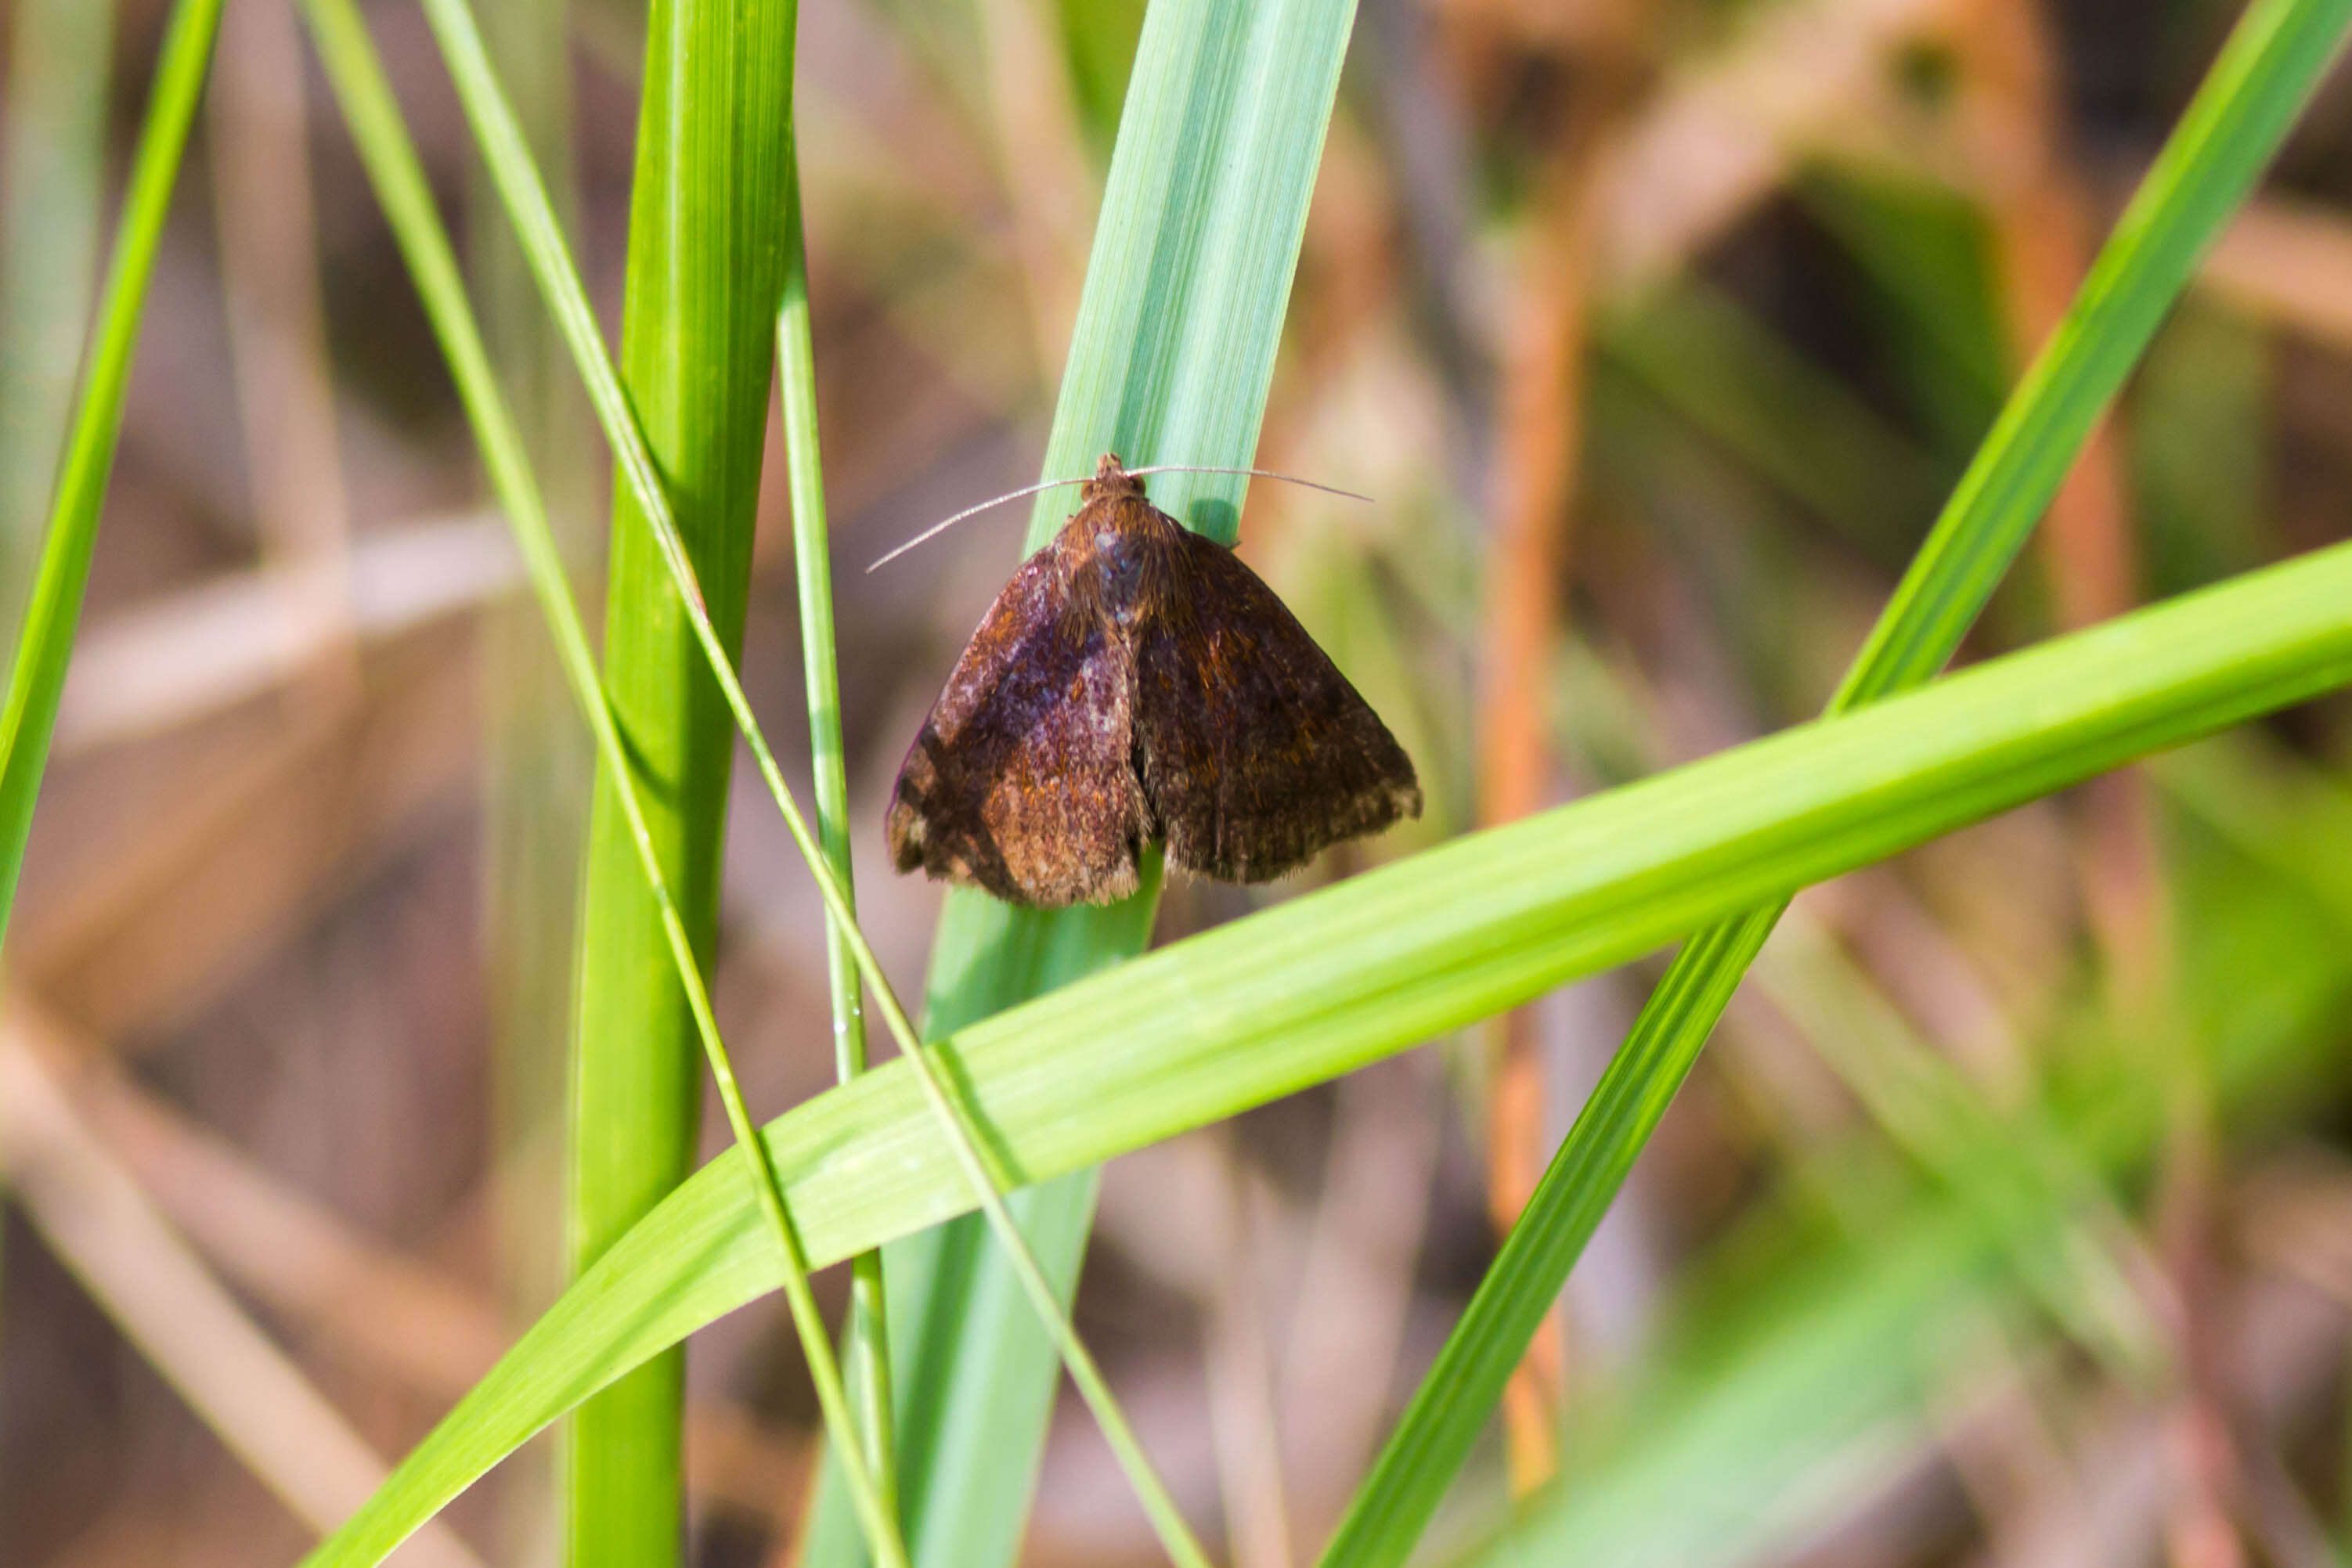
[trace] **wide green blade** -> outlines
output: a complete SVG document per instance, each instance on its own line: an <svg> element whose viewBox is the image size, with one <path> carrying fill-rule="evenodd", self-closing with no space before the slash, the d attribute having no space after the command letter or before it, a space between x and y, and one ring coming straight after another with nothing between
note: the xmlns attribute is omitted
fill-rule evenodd
<svg viewBox="0 0 2352 1568"><path fill-rule="evenodd" d="M731 655L740 649L782 274L796 5L790 0L656 0L648 17L620 356L622 374L669 491L678 526L713 623ZM697 1036L612 780L600 773L590 829L576 991L571 1234L574 1269L584 1269L685 1176L691 1164L703 1078ZM616 482L604 632L604 684L633 758L658 855L707 974L714 932L733 722L687 622L669 573L625 482ZM680 1464L683 1360L669 1356L580 1413L566 1447L570 1562L635 1567L675 1561L683 1541Z"/></svg>
<svg viewBox="0 0 2352 1568"><path fill-rule="evenodd" d="M2352 546L2335 548L2000 660L1841 718L1821 721L1509 826L1485 831L1212 931L965 1028L936 1050L966 1096L1006 1183L1042 1182L1326 1080L1811 882L1846 871L2137 756L2352 681ZM729 1157L700 1172L609 1251L445 1420L315 1560L372 1563L530 1434L695 1329L776 1285L782 1263L739 1161ZM769 1140L813 1264L827 1264L946 1218L971 1203L910 1069L895 1061L772 1123Z"/></svg>

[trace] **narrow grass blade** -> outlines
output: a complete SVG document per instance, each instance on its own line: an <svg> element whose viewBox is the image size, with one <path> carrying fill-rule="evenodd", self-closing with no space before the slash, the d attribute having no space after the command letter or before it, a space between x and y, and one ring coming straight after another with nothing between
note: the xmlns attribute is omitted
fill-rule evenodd
<svg viewBox="0 0 2352 1568"><path fill-rule="evenodd" d="M1952 654L2202 255L2277 148L2352 24L2352 0L2259 0L2242 19L2102 253L2071 310L2004 408L1830 706L1833 714L1929 679ZM1772 904L1699 933L1678 954L1558 1153L1365 1481L1322 1559L1325 1568L1369 1568L1403 1563L1487 1418L1509 1374L1781 912Z"/></svg>
<svg viewBox="0 0 2352 1568"><path fill-rule="evenodd" d="M116 9L112 0L24 0L10 21L9 71L0 127L0 626L10 633L33 570L84 342L101 238L106 121Z"/></svg>
<svg viewBox="0 0 2352 1568"><path fill-rule="evenodd" d="M793 99L794 0L656 0L648 14L619 359L622 377L672 508L699 598L728 664L740 649L772 371L773 317L782 281L783 198ZM571 1235L574 1270L583 1269L687 1174L693 1157L699 1097L695 1021L662 950L663 933L610 772L599 769L583 885L573 1064ZM604 685L648 810L648 828L698 961L707 965L715 934L732 727L662 552L646 528L625 461L616 481L604 625ZM570 1562L577 1568L673 1562L682 1546L682 1360L671 1357L577 1415L566 1446Z"/></svg>
<svg viewBox="0 0 2352 1568"><path fill-rule="evenodd" d="M138 145L81 389L50 504L46 542L10 671L5 710L0 710L0 933L5 930L31 825L102 510L142 312L165 217L218 27L223 0L180 0L165 37Z"/></svg>
<svg viewBox="0 0 2352 1568"><path fill-rule="evenodd" d="M794 555L811 738L816 827L826 861L854 910L848 801L819 428L805 242L795 150L790 163L782 303L777 318L777 363L793 519ZM882 1253L877 1249L856 1257L844 1340L859 1432L880 1505L893 1519L899 1516L887 1315ZM845 1084L868 1067L861 980L855 949L843 931L828 925L826 946L837 1079Z"/></svg>
<svg viewBox="0 0 2352 1568"><path fill-rule="evenodd" d="M808 1268L765 1145L751 1125L716 1025L687 925L672 894L613 706L605 695L515 423L499 392L421 167L360 18L349 0L307 0L307 9L330 78L450 363L493 484L511 524L576 699L590 723L625 837L656 916L669 974L677 983L697 1043L706 1056L758 1201L785 1270L782 1281L825 1420L836 1432L853 1432L846 1393L807 1279ZM906 1563L904 1549L862 1464L849 1466L852 1492L878 1557L895 1567ZM615 1531L639 1531L638 1550L674 1555L678 1540L655 1541L646 1517L677 1504L646 1488L626 1500L638 1512L614 1518ZM652 1474L632 1479L658 1480L677 1433L648 1427ZM608 1551L614 1536L574 1539L574 1550Z"/></svg>
<svg viewBox="0 0 2352 1568"><path fill-rule="evenodd" d="M1515 824L1484 831L1221 927L974 1024L930 1050L981 1122L995 1174L1008 1184L1044 1181L1327 1080L1814 881L1835 875L2151 751L2352 682L2352 546L2339 546L1997 661L1849 715L1814 723ZM315 1561L371 1563L531 1433L631 1367L780 1282L783 1266L740 1162L729 1158L699 1173L602 1260L454 1410ZM822 1266L942 1220L973 1201L940 1140L914 1064L896 1061L794 1110L766 1133L811 1260Z"/></svg>

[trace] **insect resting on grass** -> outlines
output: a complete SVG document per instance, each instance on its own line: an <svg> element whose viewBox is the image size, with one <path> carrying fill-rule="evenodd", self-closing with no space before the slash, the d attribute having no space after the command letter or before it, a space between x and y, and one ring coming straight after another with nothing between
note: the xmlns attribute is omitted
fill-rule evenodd
<svg viewBox="0 0 2352 1568"><path fill-rule="evenodd" d="M1083 485L1079 507L1053 540L1022 564L982 618L908 752L897 779L886 827L895 864L1037 907L1109 902L1134 893L1145 846L1163 838L1173 864L1218 880L1258 883L1297 869L1326 847L1419 815L1423 802L1412 764L1389 730L1266 584L1228 549L1187 529L1148 500L1139 476L1175 467L1127 468L1107 453ZM911 540L902 550L982 507L973 507Z"/></svg>

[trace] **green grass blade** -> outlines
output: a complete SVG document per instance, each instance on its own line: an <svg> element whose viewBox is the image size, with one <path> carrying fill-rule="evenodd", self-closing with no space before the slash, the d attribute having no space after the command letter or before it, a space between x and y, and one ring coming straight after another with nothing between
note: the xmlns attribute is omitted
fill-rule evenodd
<svg viewBox="0 0 2352 1568"><path fill-rule="evenodd" d="M2032 530L2096 419L2104 412L2214 236L2269 161L2339 46L2352 12L2348 0L2259 0L2239 25L2084 282L2075 302L2003 410L1831 704L1832 714L1927 680L1946 662ZM1575 1124L1366 1479L1322 1559L1325 1568L1369 1568L1404 1563L1487 1418L1512 1369L1781 912L1775 904L1697 934L1676 956Z"/></svg>
<svg viewBox="0 0 2352 1568"><path fill-rule="evenodd" d="M697 1043L708 1059L732 1130L784 1270L782 1281L825 1419L835 1431L853 1433L846 1393L807 1279L808 1270L778 1179L747 1113L717 1027L687 925L671 892L614 707L604 693L515 422L495 383L485 346L465 295L453 250L437 219L430 190L358 14L349 0L308 0L307 10L331 81L450 364L501 505L509 518L572 691L591 726L624 836L656 916L668 974L676 977ZM849 1467L853 1493L879 1558L903 1566L905 1551L863 1465ZM675 1432L653 1431L643 1482L675 1472ZM642 1531L637 1550L675 1554L677 1536L656 1545L646 1520L619 1516L616 1528ZM625 1500L647 1515L677 1506L647 1485ZM600 1552L611 1547L613 1535L575 1538L575 1547Z"/></svg>
<svg viewBox="0 0 2352 1568"><path fill-rule="evenodd" d="M1002 1179L1042 1182L1333 1077L1813 881L1832 876L2129 759L2352 681L2352 546L2342 545L1997 661L1847 716L1817 722L1503 828L1484 831L1221 927L961 1030L933 1051L976 1112ZM729 1158L697 1175L573 1286L316 1558L327 1563L372 1563L535 1429L700 1325L776 1286L782 1267L740 1162ZM767 1132L810 1258L821 1266L940 1221L972 1201L938 1136L913 1064L898 1061L794 1109Z"/></svg>
<svg viewBox="0 0 2352 1568"><path fill-rule="evenodd" d="M2241 20L2095 263L2067 315L2015 389L1830 706L1836 712L1927 679L1947 663L2037 522L2083 445L2209 248L2270 162L2338 52L2352 21L2352 0L2256 0Z"/></svg>
<svg viewBox="0 0 2352 1568"><path fill-rule="evenodd" d="M84 341L101 238L106 116L116 8L111 0L24 0L12 19L5 108L0 110L0 624L11 632L35 564Z"/></svg>
<svg viewBox="0 0 2352 1568"><path fill-rule="evenodd" d="M47 538L10 671L5 709L0 709L0 932L5 932L45 767L102 510L145 298L174 184L218 28L223 0L180 0L164 39L100 301L93 343L51 500Z"/></svg>
<svg viewBox="0 0 2352 1568"><path fill-rule="evenodd" d="M816 384L803 225L795 153L791 164L782 302L777 319L777 366L793 517L795 570L810 723L816 827L826 861L854 909L848 796L836 658L836 643L816 400ZM851 1295L843 1335L865 1458L884 1511L899 1517L887 1305L882 1253L877 1249L854 1259ZM826 945L837 1079L845 1083L866 1070L867 1055L861 977L855 951L845 932L829 924Z"/></svg>
<svg viewBox="0 0 2352 1568"><path fill-rule="evenodd" d="M619 360L623 378L668 496L703 603L730 662L740 646L782 265L784 165L790 151L793 0L656 0L648 16ZM583 887L572 1096L572 1242L575 1270L585 1268L688 1172L700 1097L695 1027L609 774L599 769ZM649 828L700 963L708 964L715 930L732 723L625 472L616 483L604 629L604 684L649 811ZM578 1413L566 1446L570 1562L578 1566L672 1563L682 1547L682 1358L669 1357Z"/></svg>
<svg viewBox="0 0 2352 1568"><path fill-rule="evenodd" d="M1354 16L1353 0L1159 0L1145 14L1041 478L1085 475L1107 449L1129 459L1237 466L1252 462L1321 149ZM992 1568L1012 1561L1026 1519L1055 1389L1051 1345L1034 1325L1005 1310L1017 1291L1003 1263L952 1228L947 1235L913 1239L889 1252L899 1379L929 1392L902 1396L898 1423L910 1472L902 1478L907 1525L919 1561L940 1568ZM925 1031L931 1039L1141 952L1149 937L1159 886L1155 862L1139 895L1113 908L1044 912L1009 907L973 892L950 893L935 945ZM1094 1209L1094 1177L1084 1175L1016 1199L1029 1246L1066 1301L1077 1278ZM1232 543L1247 481L1232 476L1163 475L1150 481L1158 503L1198 531ZM818 1550L847 1540L835 1507L822 1501L812 1524L811 1568L834 1568L855 1558ZM1041 547L1070 511L1068 492L1046 493L1034 503L1024 550Z"/></svg>

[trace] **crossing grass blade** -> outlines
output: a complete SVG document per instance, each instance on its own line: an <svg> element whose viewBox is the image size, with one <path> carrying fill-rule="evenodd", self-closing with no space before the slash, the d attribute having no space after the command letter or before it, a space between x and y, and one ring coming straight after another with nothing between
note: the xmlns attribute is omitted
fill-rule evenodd
<svg viewBox="0 0 2352 1568"><path fill-rule="evenodd" d="M218 28L223 0L181 0L170 22L142 125L83 380L50 501L47 538L9 674L5 709L0 709L0 932L4 932L22 864L78 622L110 472L141 320L166 214Z"/></svg>
<svg viewBox="0 0 2352 1568"><path fill-rule="evenodd" d="M1928 680L1946 662L2028 537L2083 444L2213 239L2273 155L2339 47L2352 13L2348 0L2258 0L2242 18L2091 271L2066 318L2015 390L1829 706L1833 715ZM1321 1561L1325 1568L1391 1568L1405 1562L1500 1396L1507 1379L1784 907L1774 904L1696 933L1677 955L1562 1145L1368 1476Z"/></svg>
<svg viewBox="0 0 2352 1568"><path fill-rule="evenodd" d="M2352 545L2289 562L1984 665L1849 715L1812 724L1504 828L1484 831L1213 930L962 1029L931 1050L979 1120L997 1176L1009 1185L1045 1181L1340 1074L1811 882L1840 873L2129 759L2352 681ZM780 1282L783 1266L740 1162L728 1158L697 1174L576 1282L314 1559L320 1563L372 1563L530 1434L615 1377ZM821 1266L946 1219L970 1204L910 1064L898 1061L793 1110L765 1131L812 1263Z"/></svg>

